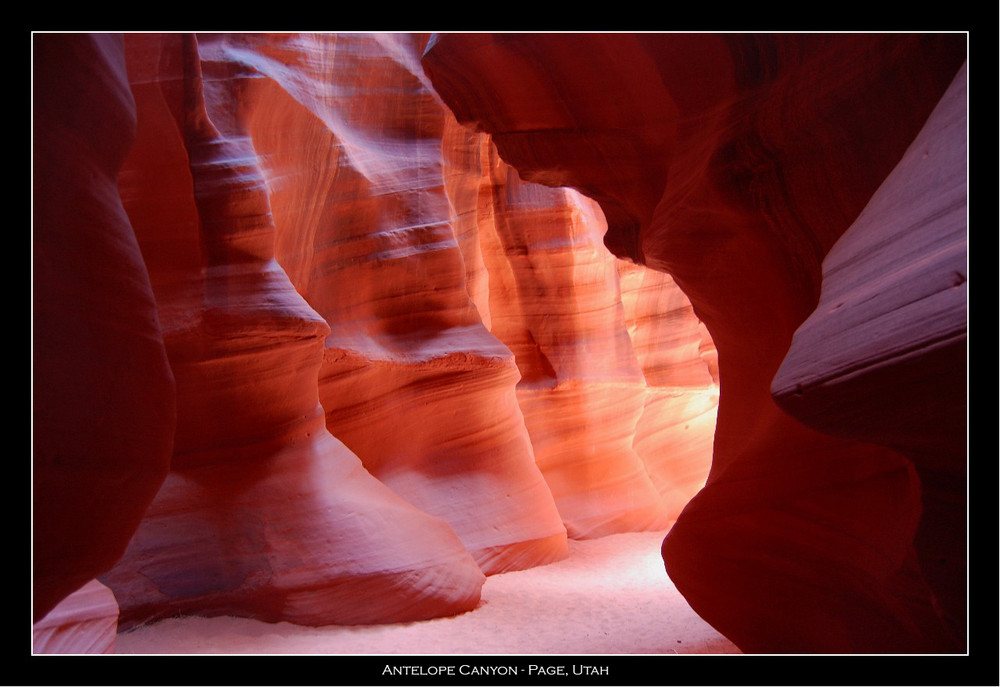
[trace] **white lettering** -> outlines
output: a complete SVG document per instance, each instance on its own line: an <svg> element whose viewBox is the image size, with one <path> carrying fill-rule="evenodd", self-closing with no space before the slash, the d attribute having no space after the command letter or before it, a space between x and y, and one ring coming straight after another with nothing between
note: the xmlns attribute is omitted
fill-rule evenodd
<svg viewBox="0 0 1000 687"><path fill-rule="evenodd" d="M519 669L515 666L472 666L464 664L459 667L459 674L464 675L476 676L483 675L497 675L506 676L513 675L515 676L519 674Z"/></svg>
<svg viewBox="0 0 1000 687"><path fill-rule="evenodd" d="M455 675L455 666L391 666L387 664L383 669L382 675L405 676L424 676Z"/></svg>

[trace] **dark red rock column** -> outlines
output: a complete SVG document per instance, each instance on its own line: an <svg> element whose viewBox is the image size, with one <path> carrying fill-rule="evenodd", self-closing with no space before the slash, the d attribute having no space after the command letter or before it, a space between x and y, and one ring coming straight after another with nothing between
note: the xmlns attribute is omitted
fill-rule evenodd
<svg viewBox="0 0 1000 687"><path fill-rule="evenodd" d="M117 174L135 136L136 114L128 84L120 35L36 34L34 40L33 275L33 532L34 616L37 621L66 596L115 564L168 471L175 423L175 394L150 282L136 238L118 194Z"/></svg>
<svg viewBox="0 0 1000 687"><path fill-rule="evenodd" d="M920 478L923 515L915 543L922 570L956 636L965 637L967 556L967 420L966 349L967 255L966 244L967 70L963 67L904 156L851 227L832 248L823 263L823 288L818 306L798 330L771 387L779 406L806 424L827 433L896 447L914 463Z"/></svg>

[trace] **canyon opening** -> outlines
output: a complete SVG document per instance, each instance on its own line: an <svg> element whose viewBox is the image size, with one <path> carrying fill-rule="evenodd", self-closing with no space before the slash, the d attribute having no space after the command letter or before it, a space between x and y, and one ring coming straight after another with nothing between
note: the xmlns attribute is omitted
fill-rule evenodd
<svg viewBox="0 0 1000 687"><path fill-rule="evenodd" d="M484 615L484 584L598 555L613 556L612 541L627 542L711 636L701 651L758 654L961 654L967 652L967 35L963 33L35 33L32 37L33 636L35 653L114 653L117 635L170 618L241 618L269 624L376 627ZM608 675L600 664L535 664L537 675ZM642 645L642 653L677 653L681 641L665 630L662 642ZM628 653L628 646L596 644L581 653Z"/></svg>

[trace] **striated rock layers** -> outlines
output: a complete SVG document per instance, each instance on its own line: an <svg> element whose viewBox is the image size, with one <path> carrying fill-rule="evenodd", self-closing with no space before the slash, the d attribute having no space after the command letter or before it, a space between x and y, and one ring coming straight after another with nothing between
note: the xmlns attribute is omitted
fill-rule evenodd
<svg viewBox="0 0 1000 687"><path fill-rule="evenodd" d="M309 624L405 621L470 610L478 603L483 574L448 524L409 504L364 470L359 459L327 431L316 382L330 328L297 292L275 259L276 230L265 181L248 131L240 96L244 81L227 78L234 64L209 64L204 77L196 38L182 35L127 35L126 60L138 113L137 140L120 174L121 195L147 259L171 367L176 378L178 414L171 471L121 560L102 580L116 593L124 624L178 613L229 614Z"/></svg>
<svg viewBox="0 0 1000 687"><path fill-rule="evenodd" d="M488 137L481 136L479 161L482 175L476 208L483 259L489 278L488 309L492 330L515 354L521 377L516 390L538 462L572 538L599 536L617 531L665 528L707 476L717 396L713 382L697 349L702 337L695 333L695 349L686 351L669 337L661 337L666 356L691 356L709 393L704 413L711 421L671 448L651 439L651 434L673 435L671 425L681 417L658 402L664 398L650 396L644 371L634 352L630 328L652 335L657 317L638 314L633 297L627 318L619 283L618 263L600 243L607 225L594 202L569 189L551 189L524 181L499 158ZM695 464L684 467L684 449L689 450ZM676 361L675 370L692 363L691 358ZM694 487L679 504L675 497L689 490ZM676 287L670 292L686 303ZM636 433L641 420L645 421L641 435Z"/></svg>
<svg viewBox="0 0 1000 687"><path fill-rule="evenodd" d="M227 36L200 39L201 58L239 91L239 103L266 177L276 231L274 252L297 289L329 326L319 372L319 394L329 430L359 456L368 471L417 508L446 520L486 574L552 562L567 555L566 531L535 459L513 388L519 374L512 353L485 327L467 289L466 247L453 226L454 211L446 193L442 138L448 114L426 83L419 62L423 38L407 35Z"/></svg>
<svg viewBox="0 0 1000 687"><path fill-rule="evenodd" d="M117 635L119 609L114 595L108 587L93 579L65 598L47 614L33 625L32 653L37 654L114 654Z"/></svg>
<svg viewBox="0 0 1000 687"><path fill-rule="evenodd" d="M484 575L544 564L567 555L566 539L667 526L708 475L717 396L712 342L671 277L614 259L600 244L607 226L598 205L578 193L526 182L499 158L489 136L462 127L434 92L419 61L429 35L225 35L131 34L123 37L46 38L36 85L42 97L36 139L36 525L46 538L36 541L36 619L94 575L112 589L121 610L120 627L176 614L228 614L308 624L397 622L458 613L476 607ZM77 327L82 351L61 346L66 325ZM92 88L79 94L62 83L60 70ZM113 305L109 314L87 312L96 304Z"/></svg>
<svg viewBox="0 0 1000 687"><path fill-rule="evenodd" d="M622 300L631 340L647 386L643 411L638 421L633 446L661 497L668 517L674 521L688 502L705 484L711 462L719 398L716 348L704 325L694 313L691 303L669 275L623 260L617 260Z"/></svg>
<svg viewBox="0 0 1000 687"><path fill-rule="evenodd" d="M747 652L949 652L964 647L961 624L948 624L955 576L928 568L941 544L943 502L955 503L943 522L963 509L964 431L953 419L964 415L964 375L957 369L964 335L960 270L965 241L959 204L965 180L948 162L965 139L961 125L928 125L932 144L918 143L888 179L964 62L964 35L707 34L521 35L449 34L433 37L422 59L426 72L459 121L490 134L502 158L527 181L577 188L599 202L610 226L604 242L618 255L672 275L715 340L721 391L713 464L705 487L684 510L662 546L668 573L697 612ZM910 249L895 277L886 273L890 253L903 240ZM851 329L814 352L809 344L844 323ZM938 323L921 334L907 325L918 311ZM855 430L851 411L883 404ZM928 431L927 412L949 418L940 432ZM912 397L896 383L902 378L928 385ZM828 310L843 301L843 320L828 318ZM788 354L775 388L782 409L771 395L772 381ZM822 288L835 302L816 310ZM883 290L891 291L869 303L866 289ZM874 330L880 337L870 345L857 338ZM920 197L920 207L904 208L907 199ZM792 335L816 311L794 343Z"/></svg>
<svg viewBox="0 0 1000 687"><path fill-rule="evenodd" d="M497 317L497 333L524 330L537 337L570 384L560 402L523 415L515 385L528 369L489 329L491 303L510 296L490 283L481 244L482 153L489 141L460 127L430 89L418 63L426 36L196 36L130 34L123 40L108 36L41 37L36 44L35 421L35 620L96 574L114 591L123 626L176 613L231 614L312 624L401 621L454 613L475 608L484 574L542 564L566 555L566 519L575 537L666 522L649 478L631 445L645 391L617 298L614 263L595 252L598 224L582 225L584 263L550 277L523 264L508 268L548 307L581 287L602 315L548 327L521 297L522 322ZM488 211L494 263L517 262L527 220L504 219L523 199L540 193L538 211L560 218L541 232L556 244L575 228L563 194L511 182L503 204L496 193ZM620 427L609 413L609 398L586 388L594 380L628 410ZM587 469L575 471L559 442L591 454ZM595 329L582 358L573 341L579 323ZM599 353L612 345L621 361L603 368ZM77 333L72 349L61 344L67 326ZM569 265L579 259L564 251L557 259ZM568 312L585 304L567 297Z"/></svg>

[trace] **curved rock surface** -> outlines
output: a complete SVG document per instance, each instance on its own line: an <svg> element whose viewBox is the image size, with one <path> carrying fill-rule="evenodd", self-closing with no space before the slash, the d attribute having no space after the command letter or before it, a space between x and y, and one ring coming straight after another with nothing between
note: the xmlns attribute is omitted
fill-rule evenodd
<svg viewBox="0 0 1000 687"><path fill-rule="evenodd" d="M233 614L308 624L396 622L474 609L485 574L542 564L566 555L566 539L676 523L663 545L666 568L695 610L747 652L950 652L964 647L961 524L964 511L964 98L959 89L963 79L964 35L459 34L241 35L130 34L115 36L40 35L35 42L34 413L35 620L97 575L117 595L122 626L178 613Z"/></svg>
<svg viewBox="0 0 1000 687"><path fill-rule="evenodd" d="M667 571L697 612L746 652L908 652L961 650L962 643L943 622L913 551L922 493L912 462L891 448L831 436L808 428L777 408L769 389L796 329L816 307L822 281L821 263L910 145L965 58L964 35L701 34L521 35L451 34L434 36L422 60L435 87L460 121L492 135L501 157L529 181L576 188L600 202L610 226L604 242L617 254L673 275L717 345L721 392L713 465L705 488L688 504L663 544Z"/></svg>
<svg viewBox="0 0 1000 687"><path fill-rule="evenodd" d="M364 470L358 458L327 432L316 387L328 325L304 301L274 258L275 229L264 178L239 105L240 79L225 78L234 65L215 65L203 80L198 41L193 35L127 35L126 54L139 116L137 140L121 172L121 194L148 261L170 362L177 381L178 416L172 470L118 565L101 578L117 595L124 625L177 613L230 614L307 624L397 622L459 612L475 608L484 576L447 523L409 505Z"/></svg>
<svg viewBox="0 0 1000 687"><path fill-rule="evenodd" d="M790 349L773 381L772 392L781 407L810 426L831 434L893 446L913 461L920 477L923 514L916 541L921 567L953 631L959 635L965 634L967 587L967 387L967 270L966 138L967 68L963 66L912 144L851 227L832 248L823 263L823 287L818 306L795 333Z"/></svg>
<svg viewBox="0 0 1000 687"><path fill-rule="evenodd" d="M62 599L114 565L167 473L174 431L174 388L146 266L117 190L116 176L133 140L137 118L126 75L121 36L104 35L33 35L33 358L33 620L40 620Z"/></svg>
<svg viewBox="0 0 1000 687"><path fill-rule="evenodd" d="M691 303L668 274L618 259L617 264L625 316L633 346L647 385L647 392L642 414L637 424L633 447L642 460L654 485L661 494L669 520L675 520L688 502L705 484L711 464L719 396L715 345L704 326L694 314Z"/></svg>
<svg viewBox="0 0 1000 687"><path fill-rule="evenodd" d="M119 609L112 591L96 580L92 580L65 598L42 618L33 624L32 654L115 654Z"/></svg>
<svg viewBox="0 0 1000 687"><path fill-rule="evenodd" d="M513 388L519 374L512 353L485 328L467 287L466 254L453 223L454 213L445 185L446 163L441 142L449 115L426 83L419 62L423 38L409 35L228 35L201 39L202 60L235 90L268 185L275 227L275 253L299 292L329 325L319 376L319 393L329 431L359 456L368 471L419 509L447 520L486 574L547 563L567 555L566 531L535 459Z"/></svg>
<svg viewBox="0 0 1000 687"><path fill-rule="evenodd" d="M522 182L515 171L498 158L493 147L484 145L482 159L484 179L480 194L479 238L489 279L491 330L514 351L521 375L516 391L538 464L552 492L571 538L600 536L621 531L664 528L668 522L660 497L632 443L646 397L646 384L632 349L619 292L615 261L600 242L605 227L599 210L577 192Z"/></svg>
<svg viewBox="0 0 1000 687"><path fill-rule="evenodd" d="M443 143L449 163L448 190L465 243L463 249L470 292L485 324L513 351L521 377L516 390L539 465L552 491L570 536L580 538L665 526L703 483L709 467L718 393L710 373L714 343L690 312L690 304L668 276L635 266L631 274L649 273L644 290L634 279L627 297L623 291L622 262L613 259L600 242L607 227L598 205L571 189L552 189L525 181L498 157L490 137L461 128L449 117ZM642 366L632 349L635 341L644 347ZM653 374L655 389L643 373ZM655 309L669 305L662 317Z"/></svg>

